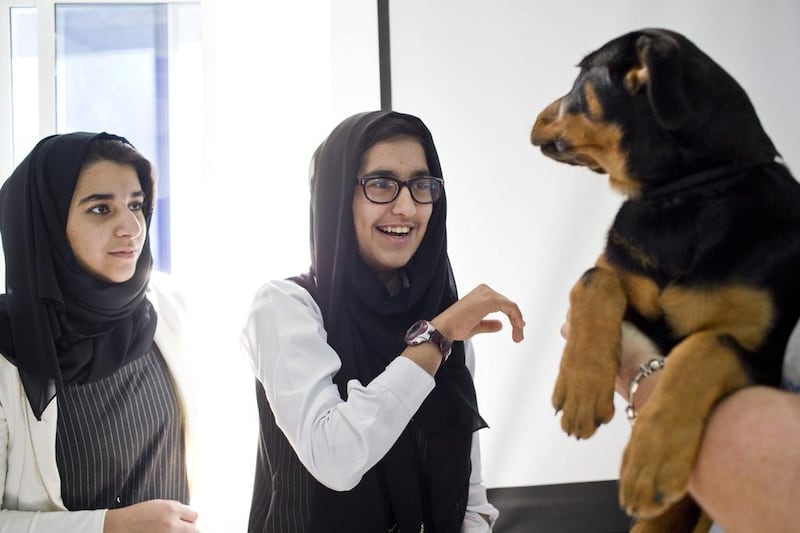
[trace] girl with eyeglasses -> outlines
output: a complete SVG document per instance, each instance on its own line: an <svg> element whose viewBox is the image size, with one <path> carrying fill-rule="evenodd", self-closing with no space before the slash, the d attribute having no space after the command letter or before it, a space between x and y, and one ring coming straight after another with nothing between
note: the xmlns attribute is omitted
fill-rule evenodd
<svg viewBox="0 0 800 533"><path fill-rule="evenodd" d="M509 317L514 342L522 341L524 321L516 304L483 284L459 300L447 252L445 187L432 135L418 117L392 112L369 112L351 116L338 125L314 154L311 172L311 271L295 278L267 283L256 295L241 340L254 368L261 426L257 467L249 532L431 532L490 531L498 512L487 500L481 477L477 430L487 426L478 410L472 375L475 360L469 339L475 334L500 331L501 321L485 319L488 314L500 311Z"/></svg>

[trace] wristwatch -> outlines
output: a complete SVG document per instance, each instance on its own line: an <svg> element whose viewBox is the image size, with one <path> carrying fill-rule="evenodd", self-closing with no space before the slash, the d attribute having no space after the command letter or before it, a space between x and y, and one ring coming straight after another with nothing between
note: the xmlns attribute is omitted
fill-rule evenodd
<svg viewBox="0 0 800 533"><path fill-rule="evenodd" d="M452 345L452 341L448 339L427 320L419 320L412 325L406 332L405 341L408 346L415 346L425 342L432 342L438 349L442 356L442 362L446 361L451 352Z"/></svg>

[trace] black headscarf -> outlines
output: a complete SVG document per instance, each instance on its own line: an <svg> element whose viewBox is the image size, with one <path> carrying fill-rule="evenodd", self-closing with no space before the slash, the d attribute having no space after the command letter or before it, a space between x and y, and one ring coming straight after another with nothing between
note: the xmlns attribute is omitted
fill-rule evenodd
<svg viewBox="0 0 800 533"><path fill-rule="evenodd" d="M445 195L434 205L423 241L403 271L409 283L394 297L360 258L356 241L352 210L357 175L362 163L368 129L389 117L400 117L418 126L431 175L443 177L431 133L416 116L380 111L354 115L340 124L316 152L311 175L311 271L300 279L321 308L329 343L338 354L343 364L334 379L345 399L347 380L357 379L365 385L384 370L386 366L405 349L404 333L415 320L433 318L459 299L447 253L445 227L447 203ZM353 491L337 493L319 486L312 518L316 530L339 531L385 531L387 525L398 524L400 532L418 532L423 522L427 532L444 533L460 531L466 507L471 466L470 454L473 431L487 426L478 413L474 384L466 366L463 342L455 342L451 355L435 376L436 385L390 451L363 479Z"/></svg>
<svg viewBox="0 0 800 533"><path fill-rule="evenodd" d="M17 366L30 404L37 420L64 383L93 381L110 375L124 364L144 354L151 347L156 325L156 316L145 295L152 264L148 237L145 241L133 277L124 283L111 283L94 278L78 265L66 236L67 215L79 175L91 143L96 140L111 139L130 144L123 138L108 134L79 132L48 137L40 141L0 188L0 224L6 265L6 293L0 296L0 353ZM137 169L145 199L145 219L149 230L154 189L152 175L145 176Z"/></svg>

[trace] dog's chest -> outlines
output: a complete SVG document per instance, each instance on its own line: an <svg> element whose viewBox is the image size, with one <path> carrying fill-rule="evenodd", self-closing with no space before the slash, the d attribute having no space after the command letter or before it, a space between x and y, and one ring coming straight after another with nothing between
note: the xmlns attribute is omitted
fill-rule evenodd
<svg viewBox="0 0 800 533"><path fill-rule="evenodd" d="M712 266L716 255L727 255L726 249L733 243L728 234L732 223L729 213L722 209L716 209L714 203L699 204L695 202L654 202L630 200L621 207L608 234L606 254L611 262L625 270L651 278L660 285L709 276L717 279L725 273L718 270L725 268L724 263L716 267ZM715 272L706 272L710 268Z"/></svg>

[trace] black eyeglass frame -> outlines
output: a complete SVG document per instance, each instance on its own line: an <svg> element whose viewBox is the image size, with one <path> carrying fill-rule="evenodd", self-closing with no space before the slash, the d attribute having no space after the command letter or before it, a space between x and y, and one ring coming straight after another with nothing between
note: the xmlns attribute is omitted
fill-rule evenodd
<svg viewBox="0 0 800 533"><path fill-rule="evenodd" d="M364 176L358 179L356 183L360 184L365 197L370 202L380 205L388 204L394 202L399 196L404 186L408 188L412 198L416 203L424 205L436 203L441 197L444 187L444 179L426 175L416 176L406 181L391 176L375 175L370 176ZM397 184L397 188L395 194L390 200L384 201L376 201L370 198L366 189L368 181L375 179L389 180ZM438 184L440 188L439 195L434 199L430 201L420 201L416 198L412 185L416 182L423 179L428 180L432 180Z"/></svg>

